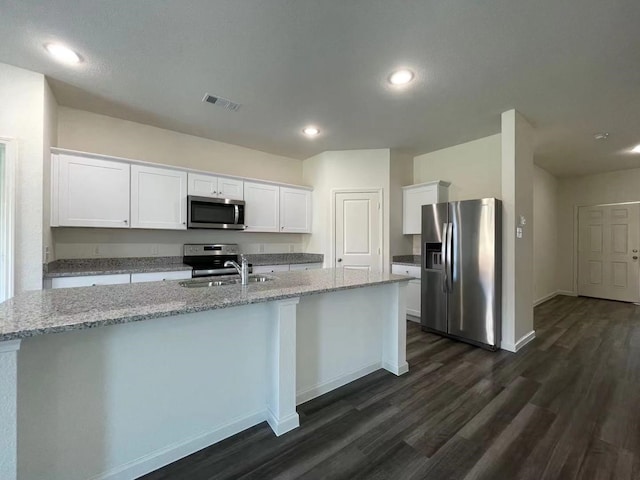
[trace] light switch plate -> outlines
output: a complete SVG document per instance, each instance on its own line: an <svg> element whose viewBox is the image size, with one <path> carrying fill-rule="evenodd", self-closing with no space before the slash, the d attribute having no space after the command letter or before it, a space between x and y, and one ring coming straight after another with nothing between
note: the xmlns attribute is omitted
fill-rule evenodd
<svg viewBox="0 0 640 480"><path fill-rule="evenodd" d="M517 227L516 230L516 237L520 239L523 238L523 231L522 227Z"/></svg>

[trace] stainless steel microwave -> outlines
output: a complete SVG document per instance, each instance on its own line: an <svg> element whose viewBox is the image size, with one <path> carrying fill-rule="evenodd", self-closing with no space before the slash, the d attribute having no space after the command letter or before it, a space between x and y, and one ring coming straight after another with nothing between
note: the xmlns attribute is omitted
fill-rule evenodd
<svg viewBox="0 0 640 480"><path fill-rule="evenodd" d="M187 196L187 227L193 229L226 229L241 230L245 229L244 221L245 207L245 202L238 200L223 199L195 196Z"/></svg>

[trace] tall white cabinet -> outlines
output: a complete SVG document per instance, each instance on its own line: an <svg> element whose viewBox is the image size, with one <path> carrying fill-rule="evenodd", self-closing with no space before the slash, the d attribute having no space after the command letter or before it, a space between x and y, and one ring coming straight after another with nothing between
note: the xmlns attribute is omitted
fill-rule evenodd
<svg viewBox="0 0 640 480"><path fill-rule="evenodd" d="M160 229L172 229L181 230L187 228L186 213L187 181L187 173L183 171L139 165L131 165L131 228Z"/></svg>
<svg viewBox="0 0 640 480"><path fill-rule="evenodd" d="M403 234L421 234L422 206L437 203L448 202L448 192L449 182L439 181L431 182L403 187Z"/></svg>
<svg viewBox="0 0 640 480"><path fill-rule="evenodd" d="M53 176L58 185L52 192L52 225L57 226L78 226L120 228L129 228L130 217L129 212L130 207L129 200L130 165L126 163L62 154L54 161Z"/></svg>

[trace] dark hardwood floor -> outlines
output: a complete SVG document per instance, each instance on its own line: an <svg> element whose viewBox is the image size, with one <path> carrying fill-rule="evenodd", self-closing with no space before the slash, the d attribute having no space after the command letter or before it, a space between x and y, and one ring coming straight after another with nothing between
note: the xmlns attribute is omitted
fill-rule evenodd
<svg viewBox="0 0 640 480"><path fill-rule="evenodd" d="M150 474L145 479L420 479L557 479L640 480L640 307L625 303L559 296L535 309L536 339L515 355L504 351L493 353L422 332L415 323L408 326L408 357L411 372L399 378L381 370L335 391L299 406L301 427L279 438L264 423Z"/></svg>

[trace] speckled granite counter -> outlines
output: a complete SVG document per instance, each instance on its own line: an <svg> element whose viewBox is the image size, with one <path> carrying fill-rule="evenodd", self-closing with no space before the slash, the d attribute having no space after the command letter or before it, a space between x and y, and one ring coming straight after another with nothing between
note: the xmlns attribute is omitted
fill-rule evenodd
<svg viewBox="0 0 640 480"><path fill-rule="evenodd" d="M298 253L283 253L281 254L247 254L245 255L248 261L255 266L273 265L292 264L324 263L324 254Z"/></svg>
<svg viewBox="0 0 640 480"><path fill-rule="evenodd" d="M185 271L193 269L190 266L183 264L181 255L172 257L155 257L121 258L83 259L76 259L58 260L46 265L43 274L45 278L68 277L97 275L110 274L121 274L144 273L172 271Z"/></svg>
<svg viewBox="0 0 640 480"><path fill-rule="evenodd" d="M421 255L401 255L399 256L392 256L392 263L395 264L414 266L421 266Z"/></svg>
<svg viewBox="0 0 640 480"><path fill-rule="evenodd" d="M374 285L408 281L409 277L389 274L337 269L322 269L305 271L285 272L270 276L274 280L260 284L252 284L247 287L236 285L202 288L186 288L179 285L179 281L158 282L34 291L22 293L0 305L0 341L58 332L116 324L263 302Z"/></svg>

